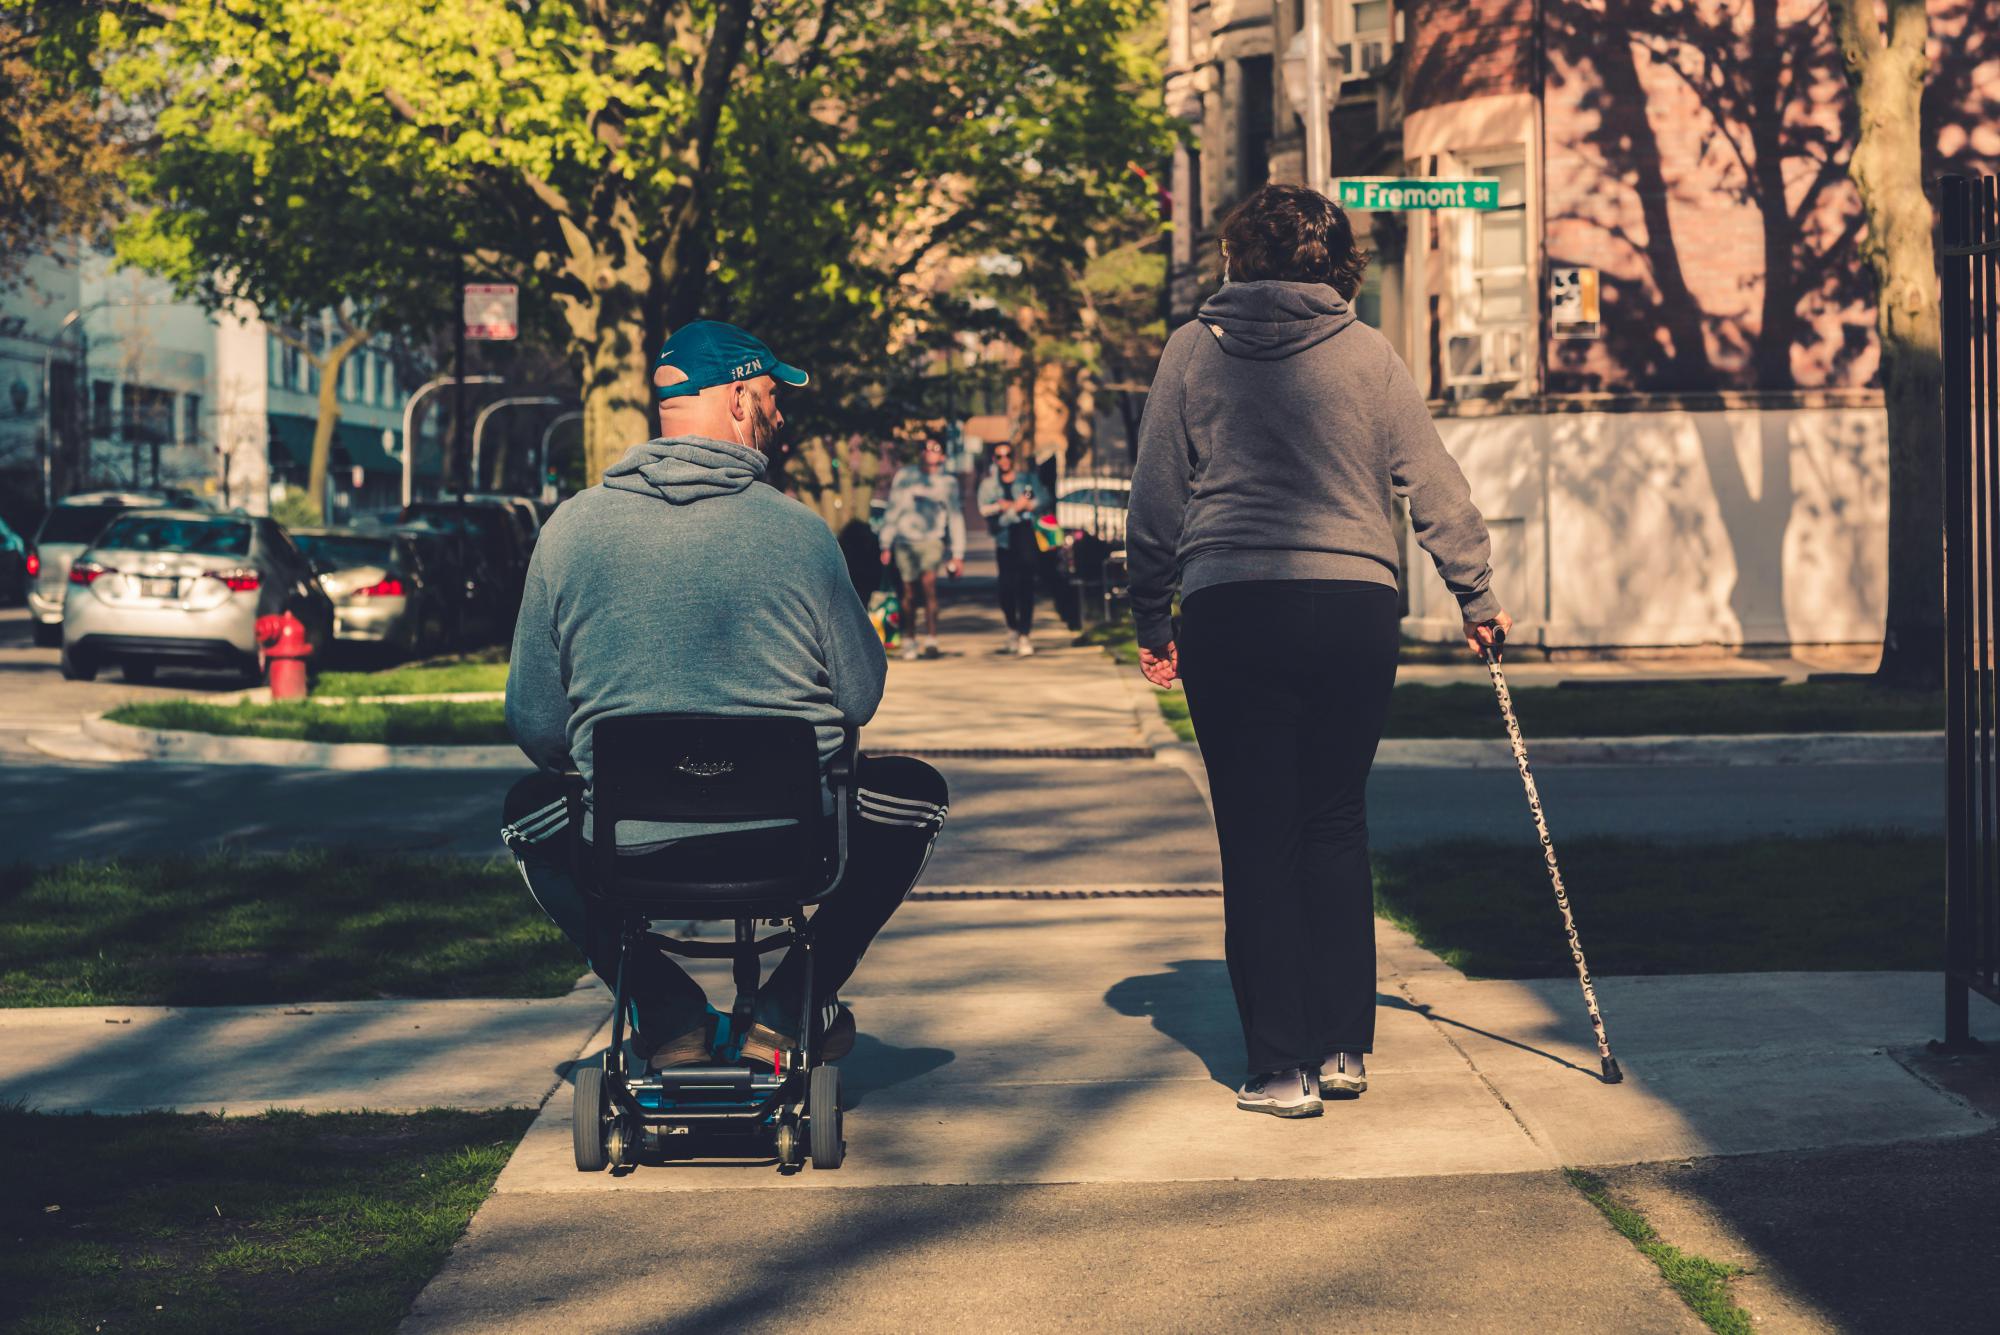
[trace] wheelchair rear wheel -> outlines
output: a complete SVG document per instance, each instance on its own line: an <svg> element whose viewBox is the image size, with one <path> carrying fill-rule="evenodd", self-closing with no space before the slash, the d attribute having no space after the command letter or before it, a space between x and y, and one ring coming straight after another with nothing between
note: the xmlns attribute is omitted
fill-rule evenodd
<svg viewBox="0 0 2000 1335"><path fill-rule="evenodd" d="M811 1158L816 1169L838 1169L844 1158L842 1115L839 1105L839 1070L830 1064L812 1068L810 1075L807 1108L810 1136Z"/></svg>
<svg viewBox="0 0 2000 1335"><path fill-rule="evenodd" d="M576 1166L579 1172L598 1172L607 1167L609 1160L605 1141L606 1111L605 1071L599 1066L587 1066L576 1070L573 1104L573 1147Z"/></svg>

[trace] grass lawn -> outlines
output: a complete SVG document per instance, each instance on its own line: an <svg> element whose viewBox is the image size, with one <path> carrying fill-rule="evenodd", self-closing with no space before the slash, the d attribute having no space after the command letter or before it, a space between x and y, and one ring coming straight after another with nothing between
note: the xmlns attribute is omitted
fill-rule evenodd
<svg viewBox="0 0 2000 1335"><path fill-rule="evenodd" d="M9 1149L0 1159L0 1327L19 1332L158 1331L207 1335L280 1330L297 1335L392 1331L463 1230L532 1118L533 1111L434 1112L411 1115L270 1113L253 1117L164 1114L112 1117L46 1115L0 1110L0 1134Z"/></svg>
<svg viewBox="0 0 2000 1335"><path fill-rule="evenodd" d="M136 1004L234 1004L399 997L535 997L564 995L582 969L580 957L533 903L513 866L503 860L385 858L326 851L303 851L284 855L149 858L48 868L0 867L0 1007Z"/></svg>
<svg viewBox="0 0 2000 1335"><path fill-rule="evenodd" d="M1857 683L1809 683L1790 685L1696 683L1621 686L1601 689L1510 686L1517 717L1531 748L1541 738L1703 734L1905 732L1943 728L1943 693L1888 690ZM1402 685L1395 688L1384 738L1506 738L1493 691L1485 684ZM1156 696L1163 716L1183 741L1195 740L1184 694L1176 690Z"/></svg>
<svg viewBox="0 0 2000 1335"><path fill-rule="evenodd" d="M1722 844L1668 844L1621 838L1581 838L1558 842L1564 880L1591 969L1599 975L1805 970L1936 969L1943 935L1943 840L1938 837L1844 834L1806 839L1769 838ZM1573 971L1549 881L1531 834L1516 842L1457 842L1375 855L1376 910L1470 977L1564 977Z"/></svg>
<svg viewBox="0 0 2000 1335"><path fill-rule="evenodd" d="M330 671L319 674L311 693L321 697L341 697L456 693L502 691L505 687L508 668L504 649L465 657L429 660L379 671Z"/></svg>
<svg viewBox="0 0 2000 1335"><path fill-rule="evenodd" d="M1517 716L1530 745L1538 738L1658 735L1899 731L1934 731L1944 727L1944 693L1885 690L1865 683L1835 682L1793 684L1700 682L1619 685L1607 687L1511 686ZM1484 682L1440 686L1407 684L1395 688L1385 738L1504 738L1505 734L1491 686ZM1137 665L1137 649L1130 620L1094 625L1076 638L1076 644L1103 646L1120 664ZM1156 695L1163 716L1183 741L1195 740L1183 693L1174 691ZM1452 646L1444 657L1414 652L1432 647L1404 643L1405 661L1467 661L1464 649Z"/></svg>
<svg viewBox="0 0 2000 1335"><path fill-rule="evenodd" d="M503 700L393 704L344 703L325 705L302 701L267 704L224 704L188 699L167 699L128 703L109 712L109 721L145 728L333 743L364 742L410 745L513 745L504 723Z"/></svg>

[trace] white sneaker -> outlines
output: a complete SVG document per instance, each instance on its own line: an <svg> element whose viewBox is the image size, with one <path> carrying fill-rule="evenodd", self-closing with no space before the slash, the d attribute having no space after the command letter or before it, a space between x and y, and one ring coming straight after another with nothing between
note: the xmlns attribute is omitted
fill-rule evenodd
<svg viewBox="0 0 2000 1335"><path fill-rule="evenodd" d="M1022 633L1016 636L1016 652L1019 657L1031 656L1036 652L1029 634Z"/></svg>
<svg viewBox="0 0 2000 1335"><path fill-rule="evenodd" d="M935 636L926 636L923 641L921 652L921 657L928 659L936 659L943 655Z"/></svg>
<svg viewBox="0 0 2000 1335"><path fill-rule="evenodd" d="M1242 1110L1263 1113L1285 1118L1300 1118L1318 1116L1323 1112L1318 1073L1311 1067L1293 1067L1251 1076L1237 1092L1237 1107Z"/></svg>
<svg viewBox="0 0 2000 1335"><path fill-rule="evenodd" d="M911 638L904 641L897 655L900 660L911 661L917 660L921 655L915 639Z"/></svg>
<svg viewBox="0 0 2000 1335"><path fill-rule="evenodd" d="M1324 1056L1319 1072L1321 1086L1326 1093L1358 1096L1367 1090L1364 1055L1357 1052L1334 1052Z"/></svg>

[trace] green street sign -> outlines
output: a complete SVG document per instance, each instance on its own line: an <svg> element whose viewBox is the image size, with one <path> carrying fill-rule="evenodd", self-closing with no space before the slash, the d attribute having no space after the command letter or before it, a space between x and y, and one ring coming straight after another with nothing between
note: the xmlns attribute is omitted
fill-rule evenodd
<svg viewBox="0 0 2000 1335"><path fill-rule="evenodd" d="M1337 181L1337 202L1344 208L1371 211L1466 210L1493 210L1499 207L1499 181L1492 178L1449 180L1425 178L1346 178Z"/></svg>

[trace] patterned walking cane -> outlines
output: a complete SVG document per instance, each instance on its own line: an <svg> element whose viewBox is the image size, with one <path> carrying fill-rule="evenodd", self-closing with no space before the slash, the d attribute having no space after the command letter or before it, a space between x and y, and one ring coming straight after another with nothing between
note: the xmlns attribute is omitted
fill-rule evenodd
<svg viewBox="0 0 2000 1335"><path fill-rule="evenodd" d="M1508 733L1513 756L1525 790L1564 927L1569 949L1578 975L1601 1060L1602 1077L1605 1083L1620 1083L1623 1074L1611 1050L1585 958L1538 791L1530 769L1525 744L1500 665L1500 641L1496 638L1495 644L1482 655L1488 667Z"/></svg>

